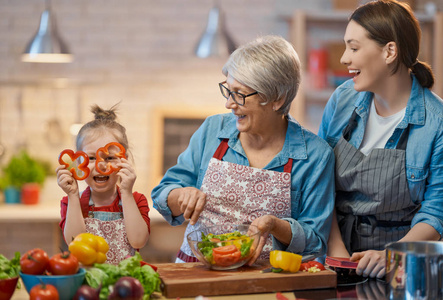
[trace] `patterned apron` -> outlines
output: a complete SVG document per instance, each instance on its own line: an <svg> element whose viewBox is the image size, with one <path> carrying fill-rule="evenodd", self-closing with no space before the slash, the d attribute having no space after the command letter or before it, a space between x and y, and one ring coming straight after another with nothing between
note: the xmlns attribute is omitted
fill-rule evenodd
<svg viewBox="0 0 443 300"><path fill-rule="evenodd" d="M355 120L357 116L355 109L347 126L343 131L343 135L334 149L336 160L336 204L337 216L343 239L347 249L351 253L370 249L381 250L387 243L401 239L410 229L411 220L420 207L412 201L410 197L405 169L405 153L409 132L409 126L404 130L397 145L396 149L374 149L366 156L349 143L350 137L357 124Z"/></svg>
<svg viewBox="0 0 443 300"><path fill-rule="evenodd" d="M291 217L291 181L292 159L289 159L284 168L284 172L279 172L250 167L224 161L222 159L228 148L228 140L224 139L220 144L210 161L200 189L206 194L206 201L205 208L195 225L188 224L185 233L185 237L177 258L176 262L187 262L198 261L193 255L186 239L186 235L202 226L205 227L209 226L227 224L249 224L257 218L266 215L274 215L280 218ZM269 259L269 253L272 249L272 240L270 235L260 255L259 259Z"/></svg>
<svg viewBox="0 0 443 300"><path fill-rule="evenodd" d="M123 219L123 214L121 208L121 198L119 204L120 212L114 212L94 211L94 209L88 212L88 217L85 219L86 231L95 235L103 237L107 242L109 246L109 250L107 253L107 259L106 263L117 265L117 264L128 256L133 256L135 253L135 249L130 245L125 228L125 225ZM94 203L90 197L88 205L94 207Z"/></svg>

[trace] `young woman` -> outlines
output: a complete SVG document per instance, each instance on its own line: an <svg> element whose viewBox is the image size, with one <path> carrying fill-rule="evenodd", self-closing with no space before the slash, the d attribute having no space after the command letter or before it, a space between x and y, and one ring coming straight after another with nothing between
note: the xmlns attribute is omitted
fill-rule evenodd
<svg viewBox="0 0 443 300"><path fill-rule="evenodd" d="M129 255L133 255L136 249L142 248L146 243L149 237L150 231L149 207L145 196L132 190L136 179L135 171L130 162L125 158L119 158L113 155L106 156L106 162L110 162L119 170L108 175L100 174L95 166L97 150L111 143L118 143L128 151L128 141L125 128L116 121L115 109L104 110L95 105L92 110L95 116L94 120L87 123L80 130L77 136L76 143L77 151L82 151L88 154L90 174L85 180L88 185L87 189L80 194L77 181L63 165L57 168L57 177L59 185L67 195L61 201L61 220L60 224L67 244L76 236L81 233L86 232L101 236L108 242L110 248L107 254L107 263L117 264Z"/></svg>
<svg viewBox="0 0 443 300"><path fill-rule="evenodd" d="M346 48L341 61L355 77L336 89L325 109L319 133L334 149L336 160L336 212L328 244L328 256L351 257L354 261L359 260L357 272L360 276L383 277L385 273L385 244L397 241L440 240L443 229L443 101L429 90L435 81L432 72L427 64L418 60L421 31L417 20L406 3L393 0L371 1L356 9L351 16L344 37Z"/></svg>

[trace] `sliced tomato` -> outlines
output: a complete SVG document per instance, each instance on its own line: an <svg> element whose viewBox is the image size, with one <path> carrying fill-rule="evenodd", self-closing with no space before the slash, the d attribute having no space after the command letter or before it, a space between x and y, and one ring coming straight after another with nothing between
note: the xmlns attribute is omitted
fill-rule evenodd
<svg viewBox="0 0 443 300"><path fill-rule="evenodd" d="M231 244L231 245L222 246L222 247L213 248L213 254L220 254L218 255L230 254L239 251L236 246Z"/></svg>
<svg viewBox="0 0 443 300"><path fill-rule="evenodd" d="M324 265L319 262L315 261L311 261L307 263L311 266L309 267L316 267L321 270L325 270L325 269Z"/></svg>
<svg viewBox="0 0 443 300"><path fill-rule="evenodd" d="M308 263L301 263L299 271L306 271L306 272L308 271L310 267Z"/></svg>
<svg viewBox="0 0 443 300"><path fill-rule="evenodd" d="M230 266L236 263L240 260L241 256L241 252L234 246L232 245L236 250L235 252L231 253L219 254L214 251L216 248L213 249L213 257L215 264L219 266L226 267Z"/></svg>

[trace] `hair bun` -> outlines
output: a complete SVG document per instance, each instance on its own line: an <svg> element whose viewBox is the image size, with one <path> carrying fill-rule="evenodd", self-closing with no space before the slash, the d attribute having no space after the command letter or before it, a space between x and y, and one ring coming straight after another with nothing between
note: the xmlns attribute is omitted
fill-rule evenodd
<svg viewBox="0 0 443 300"><path fill-rule="evenodd" d="M112 121L116 120L117 116L115 112L115 106L111 107L109 110L105 110L98 106L99 105L94 105L91 109L91 111L94 115L95 120L107 120Z"/></svg>

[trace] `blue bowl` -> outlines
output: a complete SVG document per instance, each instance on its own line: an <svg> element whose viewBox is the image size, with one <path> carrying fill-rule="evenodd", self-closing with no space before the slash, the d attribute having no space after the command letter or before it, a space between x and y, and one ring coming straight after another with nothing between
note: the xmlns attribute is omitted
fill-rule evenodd
<svg viewBox="0 0 443 300"><path fill-rule="evenodd" d="M20 272L20 276L27 291L29 293L32 288L36 285L41 283L50 284L56 287L59 293L60 300L71 300L74 296L79 287L81 286L84 280L86 272L84 268L80 268L77 274L71 275L31 275Z"/></svg>

